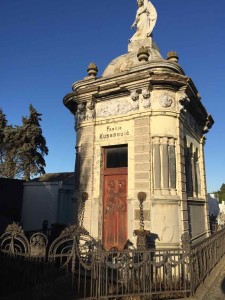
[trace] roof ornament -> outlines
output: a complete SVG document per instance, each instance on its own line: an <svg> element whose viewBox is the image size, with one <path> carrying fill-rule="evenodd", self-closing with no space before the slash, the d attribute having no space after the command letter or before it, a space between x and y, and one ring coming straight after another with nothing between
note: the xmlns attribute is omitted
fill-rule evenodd
<svg viewBox="0 0 225 300"><path fill-rule="evenodd" d="M90 63L87 70L89 76L95 78L97 76L98 70L98 69L95 63Z"/></svg>
<svg viewBox="0 0 225 300"><path fill-rule="evenodd" d="M144 62L148 61L149 56L150 56L148 52L148 49L142 46L138 51L137 55L138 59L140 62Z"/></svg>
<svg viewBox="0 0 225 300"><path fill-rule="evenodd" d="M157 20L157 13L155 8L151 2L147 0L137 0L138 9L136 15L134 23L133 23L131 28L135 28L136 26L136 33L131 37L130 42L132 42L146 39L146 38L151 36Z"/></svg>

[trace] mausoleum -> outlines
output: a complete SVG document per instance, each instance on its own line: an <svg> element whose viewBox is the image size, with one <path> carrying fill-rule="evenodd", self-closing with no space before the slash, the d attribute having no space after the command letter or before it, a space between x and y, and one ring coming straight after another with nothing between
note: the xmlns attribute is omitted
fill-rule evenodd
<svg viewBox="0 0 225 300"><path fill-rule="evenodd" d="M135 243L134 231L140 228L140 218L145 229L159 238L156 242L156 247L180 247L183 238L189 239L192 244L200 241L210 235L206 191L204 151L205 135L214 123L213 119L203 105L197 89L190 77L186 75L179 63L178 54L173 51L168 53L167 58L163 58L152 37L152 33L157 19L157 13L151 2L146 0L138 0L137 14L133 26L136 30L128 45L128 52L112 60L106 68L101 76L97 76L98 70L94 62L88 66L88 76L72 85L72 92L64 97L64 104L75 116L76 143L75 184L76 188L74 197L78 207L83 192L89 194L85 204L83 225L92 236L101 240L105 249L123 249L128 239ZM143 208L140 214L140 191L144 195Z"/></svg>

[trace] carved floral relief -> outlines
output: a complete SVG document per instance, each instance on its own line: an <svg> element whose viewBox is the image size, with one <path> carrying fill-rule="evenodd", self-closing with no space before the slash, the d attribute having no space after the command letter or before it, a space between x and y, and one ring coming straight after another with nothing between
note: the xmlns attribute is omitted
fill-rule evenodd
<svg viewBox="0 0 225 300"><path fill-rule="evenodd" d="M113 100L108 100L103 102L99 102L96 107L96 117L106 117L110 116L127 114L128 112L136 110L138 106L138 102L136 101L132 101L132 102L127 99L115 99Z"/></svg>

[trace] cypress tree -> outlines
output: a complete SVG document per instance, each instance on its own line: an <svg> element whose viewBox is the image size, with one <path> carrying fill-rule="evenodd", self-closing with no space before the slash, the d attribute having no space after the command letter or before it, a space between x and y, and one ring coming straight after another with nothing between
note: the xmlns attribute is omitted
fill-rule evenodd
<svg viewBox="0 0 225 300"><path fill-rule="evenodd" d="M221 186L219 191L217 193L216 191L217 198L218 198L220 203L222 203L222 201L225 201L225 186L224 182Z"/></svg>
<svg viewBox="0 0 225 300"><path fill-rule="evenodd" d="M44 166L46 166L44 156L48 154L48 149L46 145L46 141L42 134L42 130L40 124L42 114L38 113L36 109L31 105L29 107L30 114L29 117L22 117L22 127L18 130L17 134L17 138L19 138L18 152L17 158L18 156L17 167L17 173L21 175L18 175L25 180L29 180L33 176L40 174L45 174Z"/></svg>
<svg viewBox="0 0 225 300"><path fill-rule="evenodd" d="M18 170L17 171L18 155L18 149L20 141L20 127L12 127L12 125L5 127L4 134L4 142L5 156L5 160L3 166L4 166L3 171L2 173L3 177L10 178L15 178L19 177Z"/></svg>
<svg viewBox="0 0 225 300"><path fill-rule="evenodd" d="M6 116L3 112L2 108L0 108L0 177L4 176L1 174L3 174L5 158L5 146L4 142L5 136L5 129L7 125L7 121Z"/></svg>

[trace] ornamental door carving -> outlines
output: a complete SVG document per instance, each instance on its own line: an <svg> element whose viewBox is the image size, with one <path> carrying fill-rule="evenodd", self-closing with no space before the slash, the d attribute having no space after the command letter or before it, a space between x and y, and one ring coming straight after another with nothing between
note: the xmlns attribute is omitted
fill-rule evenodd
<svg viewBox="0 0 225 300"><path fill-rule="evenodd" d="M112 154L111 147L109 153L105 152L104 184L103 214L103 239L104 247L107 251L113 248L120 250L124 249L124 247L127 241L127 166L127 146L125 150L126 152L125 154L123 149L118 147L116 150L122 152L119 159L117 154L113 153L113 157L115 158L115 162L112 165L111 154ZM122 158L122 162L118 161ZM108 163L106 162L108 157Z"/></svg>

